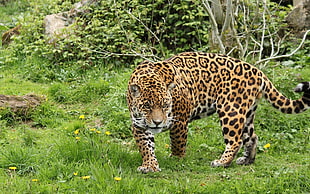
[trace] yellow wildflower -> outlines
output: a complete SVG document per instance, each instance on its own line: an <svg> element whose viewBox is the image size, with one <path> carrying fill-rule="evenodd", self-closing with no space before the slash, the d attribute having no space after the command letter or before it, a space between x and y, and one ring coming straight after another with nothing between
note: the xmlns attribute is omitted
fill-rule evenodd
<svg viewBox="0 0 310 194"><path fill-rule="evenodd" d="M82 176L81 178L85 180L90 179L90 176Z"/></svg>
<svg viewBox="0 0 310 194"><path fill-rule="evenodd" d="M38 179L32 179L32 182L38 182Z"/></svg>
<svg viewBox="0 0 310 194"><path fill-rule="evenodd" d="M14 166L11 167L9 167L9 170L16 170L18 168Z"/></svg>
<svg viewBox="0 0 310 194"><path fill-rule="evenodd" d="M262 147L266 148L264 149L270 148L271 144L270 146L270 143L268 143Z"/></svg>
<svg viewBox="0 0 310 194"><path fill-rule="evenodd" d="M168 149L170 147L169 144L165 144L165 148Z"/></svg>
<svg viewBox="0 0 310 194"><path fill-rule="evenodd" d="M97 130L94 128L89 129L90 131L95 132Z"/></svg>
<svg viewBox="0 0 310 194"><path fill-rule="evenodd" d="M76 176L79 174L76 172L74 172L73 175Z"/></svg>
<svg viewBox="0 0 310 194"><path fill-rule="evenodd" d="M80 137L75 137L76 140L80 140Z"/></svg>
<svg viewBox="0 0 310 194"><path fill-rule="evenodd" d="M74 134L77 135L79 134L79 129L78 129L74 131Z"/></svg>
<svg viewBox="0 0 310 194"><path fill-rule="evenodd" d="M114 177L114 180L117 181L121 181L123 179L120 177Z"/></svg>
<svg viewBox="0 0 310 194"><path fill-rule="evenodd" d="M80 114L79 119L85 119L85 115L81 115Z"/></svg>
<svg viewBox="0 0 310 194"><path fill-rule="evenodd" d="M100 134L102 132L100 131L96 131L97 134Z"/></svg>
<svg viewBox="0 0 310 194"><path fill-rule="evenodd" d="M105 134L107 135L111 135L111 132L110 131L106 131Z"/></svg>

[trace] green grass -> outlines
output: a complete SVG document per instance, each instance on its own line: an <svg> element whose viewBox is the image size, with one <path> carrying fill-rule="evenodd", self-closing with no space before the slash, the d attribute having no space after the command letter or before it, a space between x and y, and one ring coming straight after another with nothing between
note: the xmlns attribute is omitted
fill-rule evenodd
<svg viewBox="0 0 310 194"><path fill-rule="evenodd" d="M0 190L6 193L75 193L94 193L99 191L103 193L247 193L306 193L310 191L310 160L309 156L310 152L310 125L309 120L310 116L308 112L298 115L285 115L275 110L264 100L259 107L256 122L256 131L260 138L256 163L248 166L239 166L234 164L229 168L210 168L210 162L219 157L224 149L218 118L214 116L191 123L189 133L187 155L184 159L169 157L170 151L166 146L169 142L169 135L165 133L156 136L157 155L162 172L146 174L141 174L135 170L141 164L141 159L129 130L130 122L124 94L131 69L116 72L112 72L104 79L109 83L104 89L108 88L102 96L96 95L89 100L86 94L90 92L84 88L92 87L98 83L95 79L90 79L79 86L73 87L77 83L56 83L68 97L65 103L54 98L56 95L51 91L55 88L55 84L38 84L27 81L17 80L22 75L16 75L17 79L10 81L13 75L3 72L0 80L4 93L11 94L24 94L32 92L47 96L48 100L39 107L33 115L33 120L26 123L17 122L12 125L7 124L3 119L0 123ZM74 97L80 91L81 102ZM269 149L262 148L267 143L272 144ZM282 79L278 77L276 84L282 83ZM287 70L275 69L280 74ZM116 177L121 177L120 181L113 180ZM11 171L9 167L18 167ZM298 72L292 69L291 74ZM285 82L286 90L290 89ZM84 114L84 119L79 117ZM309 79L308 74L304 78Z"/></svg>

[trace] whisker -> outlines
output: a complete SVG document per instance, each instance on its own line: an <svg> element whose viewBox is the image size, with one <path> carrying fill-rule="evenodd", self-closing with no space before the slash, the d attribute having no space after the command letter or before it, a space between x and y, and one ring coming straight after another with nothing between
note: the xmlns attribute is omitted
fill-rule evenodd
<svg viewBox="0 0 310 194"><path fill-rule="evenodd" d="M168 117L168 120L171 121L179 121L179 120L172 117Z"/></svg>

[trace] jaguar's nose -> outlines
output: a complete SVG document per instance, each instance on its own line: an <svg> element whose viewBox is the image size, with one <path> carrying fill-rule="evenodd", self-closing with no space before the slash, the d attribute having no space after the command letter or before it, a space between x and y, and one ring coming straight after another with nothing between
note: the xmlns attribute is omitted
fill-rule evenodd
<svg viewBox="0 0 310 194"><path fill-rule="evenodd" d="M162 120L156 119L154 119L152 120L155 125L158 126L162 123Z"/></svg>

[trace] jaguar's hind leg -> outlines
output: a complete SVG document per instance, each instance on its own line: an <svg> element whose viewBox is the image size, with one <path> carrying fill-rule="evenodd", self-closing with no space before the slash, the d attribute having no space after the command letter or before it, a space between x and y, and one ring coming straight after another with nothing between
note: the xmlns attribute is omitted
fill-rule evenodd
<svg viewBox="0 0 310 194"><path fill-rule="evenodd" d="M242 138L244 149L244 151L243 156L238 158L236 162L237 164L241 165L245 165L254 163L256 154L256 150L258 139L257 135L254 132L254 123L255 111L257 107L257 104L254 104L250 110L248 112L246 116L246 122L245 126L243 130Z"/></svg>
<svg viewBox="0 0 310 194"><path fill-rule="evenodd" d="M219 111L218 113L220 117L222 128L222 132L224 137L224 141L226 145L225 151L224 152L219 160L214 160L211 164L212 167L222 166L227 167L229 166L235 157L239 150L242 145L242 141L241 137L242 131L243 130L246 118L244 114L240 113L244 111L235 110L237 109L233 109L230 111L226 111L230 108L223 108L226 109L225 111Z"/></svg>

